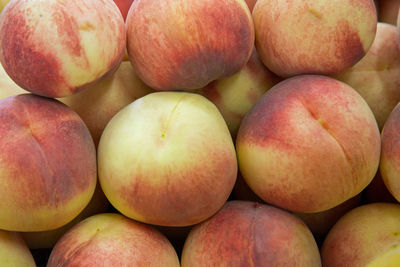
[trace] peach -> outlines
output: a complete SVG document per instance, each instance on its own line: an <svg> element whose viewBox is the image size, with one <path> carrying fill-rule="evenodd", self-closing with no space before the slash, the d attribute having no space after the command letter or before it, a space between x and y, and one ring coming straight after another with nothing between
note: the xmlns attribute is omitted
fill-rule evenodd
<svg viewBox="0 0 400 267"><path fill-rule="evenodd" d="M19 233L0 230L0 266L25 267L36 267L36 264L32 255L29 249L24 241L21 237Z"/></svg>
<svg viewBox="0 0 400 267"><path fill-rule="evenodd" d="M20 232L27 245L31 249L49 249L53 248L57 241L70 229L75 225L88 217L98 214L107 212L109 208L109 203L107 199L101 189L100 185L98 184L95 189L94 193L90 201L83 211L71 221L65 225L59 228L53 230L34 232Z"/></svg>
<svg viewBox="0 0 400 267"><path fill-rule="evenodd" d="M268 70L259 59L256 49L253 49L252 55L244 67L238 72L231 76L215 80L203 88L198 91L210 100L217 106L224 118L233 137L235 137L242 119L249 110L264 93L279 81L279 78Z"/></svg>
<svg viewBox="0 0 400 267"><path fill-rule="evenodd" d="M379 4L377 5L378 11L378 21L383 22L395 25L397 24L397 19L400 6L400 1L398 0L381 0L376 2Z"/></svg>
<svg viewBox="0 0 400 267"><path fill-rule="evenodd" d="M348 266L357 267L394 266L398 266L400 258L399 241L400 243L400 224L398 223L400 219L400 205L391 203L374 203L361 206L352 210L344 215L333 227L328 234L321 248L321 255L323 267Z"/></svg>
<svg viewBox="0 0 400 267"><path fill-rule="evenodd" d="M154 0L152 1L134 1L127 16L126 22L127 28L127 48L129 57L140 78L151 87L157 90L188 90L201 88L216 79L232 75L240 70L247 62L251 54L254 44L254 28L251 14L244 0Z"/></svg>
<svg viewBox="0 0 400 267"><path fill-rule="evenodd" d="M359 194L354 197L330 209L324 211L313 213L309 213L293 212L293 214L300 218L304 221L311 231L316 239L317 243L321 243L331 228L337 220L347 212L352 209L358 206L361 202L361 194ZM234 199L247 201L251 201L261 203L266 203L256 195L248 186L241 175L238 175L237 179L233 193Z"/></svg>
<svg viewBox="0 0 400 267"><path fill-rule="evenodd" d="M134 0L112 0L115 2L119 9L125 21L129 10Z"/></svg>
<svg viewBox="0 0 400 267"><path fill-rule="evenodd" d="M2 185L0 189L0 229L15 231L41 231L55 229L69 222L83 210L90 200L95 189L96 181L96 153L92 138L86 126L79 116L68 107L56 100L29 94L23 94L2 99L0 103L0 181Z"/></svg>
<svg viewBox="0 0 400 267"><path fill-rule="evenodd" d="M167 266L172 267L179 266L179 259L173 247L166 237L152 227L129 219L119 214L111 213L105 213L92 216L86 219L69 230L57 243L53 249L48 260L47 267L60 266Z"/></svg>
<svg viewBox="0 0 400 267"><path fill-rule="evenodd" d="M40 95L50 97L60 97L73 94L100 79L115 69L120 63L125 52L126 36L124 21L118 8L112 0L74 0L61 2L56 0L43 1L39 0L16 0L10 2L4 9L0 17L0 61L7 73L19 86L28 91Z"/></svg>
<svg viewBox="0 0 400 267"><path fill-rule="evenodd" d="M376 37L372 45L367 53L356 65L333 77L346 83L356 90L367 102L373 112L378 123L379 128L381 129L390 113L400 100L400 47L397 42L399 37L395 26L385 23L378 23Z"/></svg>
<svg viewBox="0 0 400 267"><path fill-rule="evenodd" d="M58 99L66 104L79 114L87 126L93 138L96 148L102 133L109 120L121 109L135 100L149 93L154 91L146 85L138 78L129 61L123 61L120 65L116 72L88 88L76 94Z"/></svg>
<svg viewBox="0 0 400 267"><path fill-rule="evenodd" d="M195 226L188 235L183 248L181 259L181 266L279 266L302 266L306 267L321 266L320 255L315 240L306 225L298 218L287 212L268 205L244 201L228 201L219 212L209 219Z"/></svg>
<svg viewBox="0 0 400 267"><path fill-rule="evenodd" d="M227 200L233 188L237 173L237 163L234 145L227 126L222 116L214 104L199 94L183 92L155 92L138 99L121 110L110 120L101 137L98 149L98 169L100 183L105 194L113 206L127 217L146 223L167 226L188 226L201 222L216 213Z"/></svg>
<svg viewBox="0 0 400 267"><path fill-rule="evenodd" d="M382 131L382 148L380 164L380 172L384 183L389 191L397 201L400 201L400 182L398 178L400 174L400 128L399 124L400 120L400 104L396 104L398 105L394 108L386 122Z"/></svg>
<svg viewBox="0 0 400 267"><path fill-rule="evenodd" d="M5 71L1 64L0 65L0 99L7 98L7 97L25 93L29 93L28 92L17 85L8 75Z"/></svg>
<svg viewBox="0 0 400 267"><path fill-rule="evenodd" d="M261 59L268 69L282 77L288 77L301 74L320 74L329 75L338 73L352 66L360 60L366 53L374 40L376 32L377 14L373 0L348 0L312 1L294 0L290 1L272 0L258 0L255 5L253 11L255 34L255 43Z"/></svg>
<svg viewBox="0 0 400 267"><path fill-rule="evenodd" d="M336 206L361 192L372 180L378 168L380 155L380 133L375 119L371 110L363 98L353 89L344 83L328 77L319 75L300 75L282 81L266 92L247 114L241 123L236 141L236 147L240 172L248 185L264 201L292 211L303 212L320 212Z"/></svg>

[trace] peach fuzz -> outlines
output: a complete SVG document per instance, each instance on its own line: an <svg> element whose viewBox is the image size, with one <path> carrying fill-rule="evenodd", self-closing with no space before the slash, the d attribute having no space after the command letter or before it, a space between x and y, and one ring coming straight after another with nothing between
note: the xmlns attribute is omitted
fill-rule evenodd
<svg viewBox="0 0 400 267"><path fill-rule="evenodd" d="M29 93L28 92L17 85L8 75L5 71L1 64L0 65L0 99L6 98L12 96L25 93Z"/></svg>
<svg viewBox="0 0 400 267"><path fill-rule="evenodd" d="M393 109L400 100L400 47L398 43L399 36L395 26L387 23L378 23L376 37L368 52L356 65L333 77L346 83L356 90L367 102L372 110L381 130L387 118Z"/></svg>
<svg viewBox="0 0 400 267"><path fill-rule="evenodd" d="M129 219L119 214L113 213L106 213L92 216L88 218L76 225L63 236L57 243L53 249L48 260L47 267L62 266L158 266L179 267L179 259L173 247L166 237L152 227Z"/></svg>
<svg viewBox="0 0 400 267"><path fill-rule="evenodd" d="M400 104L396 104L398 105L394 108L385 124L381 134L382 138L382 148L380 164L380 173L383 181L389 191L397 201L400 201L400 182L398 178L400 174L400 128L399 124L400 120Z"/></svg>
<svg viewBox="0 0 400 267"><path fill-rule="evenodd" d="M115 72L92 86L76 94L58 99L73 109L83 120L87 126L93 138L95 145L97 146L103 131L110 119L121 109L135 100L154 91L146 85L138 78L129 61L123 61Z"/></svg>
<svg viewBox="0 0 400 267"><path fill-rule="evenodd" d="M237 173L237 164L234 145L227 126L222 116L214 104L201 95L183 92L155 92L142 97L125 107L113 117L104 130L98 148L98 167L100 183L105 194L113 206L127 217L150 224L168 226L188 226L201 222L216 213L227 200L233 188Z"/></svg>
<svg viewBox="0 0 400 267"><path fill-rule="evenodd" d="M301 74L320 74L329 75L336 74L354 65L366 54L375 37L377 20L377 14L373 0L349 0L311 1L294 0L290 1L272 0L257 0L252 13L254 22L255 34L255 43L261 59L268 69L282 77L288 77Z"/></svg>
<svg viewBox="0 0 400 267"><path fill-rule="evenodd" d="M9 76L21 87L29 92L48 97L60 97L73 94L100 79L114 70L120 63L125 52L126 36L124 21L118 8L112 0L76 0L64 1L50 0L46 1L36 0L16 0L10 2L3 10L0 17L0 61Z"/></svg>
<svg viewBox="0 0 400 267"><path fill-rule="evenodd" d="M400 205L391 203L374 203L361 206L352 210L344 215L333 227L328 234L321 248L321 253L322 263L324 267L346 266L359 267L398 266L400 258L400 252L399 248L400 236Z"/></svg>
<svg viewBox="0 0 400 267"><path fill-rule="evenodd" d="M32 255L29 249L24 241L21 237L19 233L0 230L0 266L25 267L36 267L36 264Z"/></svg>
<svg viewBox="0 0 400 267"><path fill-rule="evenodd" d="M219 212L209 219L195 226L188 235L183 248L181 259L181 266L266 266L302 266L306 267L321 266L320 254L316 243L309 229L300 219L287 212L265 204L243 201L228 201Z"/></svg>
<svg viewBox="0 0 400 267"><path fill-rule="evenodd" d="M129 57L140 78L151 87L157 90L186 90L199 89L216 79L232 75L240 70L247 62L251 54L254 44L254 28L251 14L244 0L153 0L151 1L134 1L128 13L126 21L127 29L127 48Z"/></svg>
<svg viewBox="0 0 400 267"><path fill-rule="evenodd" d="M263 94L281 79L269 71L260 60L256 50L254 47L251 57L244 67L238 72L231 76L215 80L203 88L198 91L210 100L217 106L224 118L233 137L236 137L237 132L242 119L250 109Z"/></svg>
<svg viewBox="0 0 400 267"><path fill-rule="evenodd" d="M29 94L23 94L0 100L0 177L2 186L0 188L0 229L15 231L41 231L54 229L60 227L73 219L83 210L90 200L95 189L96 181L96 153L92 138L86 126L77 114L65 105L56 100Z"/></svg>
<svg viewBox="0 0 400 267"><path fill-rule="evenodd" d="M70 229L75 225L80 222L89 217L94 215L107 212L109 210L110 206L108 201L101 189L100 185L97 184L93 195L90 201L83 211L71 221L65 225L59 228L52 230L47 231L31 232L21 232L21 235L30 249L49 249L53 248L57 241Z"/></svg>
<svg viewBox="0 0 400 267"><path fill-rule="evenodd" d="M241 124L236 141L236 147L240 172L248 185L264 201L292 211L303 212L320 212L336 206L361 192L372 180L378 168L380 153L380 133L372 112L363 98L350 86L329 77L317 75L300 75L283 81L267 91L246 115Z"/></svg>

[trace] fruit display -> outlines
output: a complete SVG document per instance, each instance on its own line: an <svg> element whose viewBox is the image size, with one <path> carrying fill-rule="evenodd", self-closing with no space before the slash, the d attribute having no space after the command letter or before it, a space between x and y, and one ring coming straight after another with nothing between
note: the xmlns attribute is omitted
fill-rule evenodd
<svg viewBox="0 0 400 267"><path fill-rule="evenodd" d="M400 266L400 18L400 0L59 0L0 0L0 266L45 266L50 267L129 266L196 267L221 266L304 267L357 266L383 267Z"/></svg>

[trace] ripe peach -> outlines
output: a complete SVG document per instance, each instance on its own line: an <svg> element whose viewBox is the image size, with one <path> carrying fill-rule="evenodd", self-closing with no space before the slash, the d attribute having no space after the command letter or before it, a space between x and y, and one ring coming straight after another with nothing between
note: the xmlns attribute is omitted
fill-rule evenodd
<svg viewBox="0 0 400 267"><path fill-rule="evenodd" d="M70 229L75 225L81 221L91 216L98 214L107 212L109 208L109 203L107 199L101 189L100 185L97 184L93 195L90 201L83 211L71 221L65 225L59 228L52 230L36 232L20 232L27 245L31 249L49 249L53 248L57 241Z"/></svg>
<svg viewBox="0 0 400 267"><path fill-rule="evenodd" d="M321 248L321 253L322 263L324 267L346 266L359 267L398 266L400 258L399 241L400 243L400 224L398 223L400 219L400 205L391 203L374 203L361 206L352 210L343 216L333 227L328 234Z"/></svg>
<svg viewBox="0 0 400 267"><path fill-rule="evenodd" d="M236 147L240 172L248 185L257 195L267 202L292 211L305 212L320 212L336 206L361 192L372 180L378 168L380 153L380 133L372 112L365 101L356 91L346 84L326 76L314 75L300 75L283 81L267 91L246 115L241 124L236 141Z"/></svg>
<svg viewBox="0 0 400 267"><path fill-rule="evenodd" d="M146 85L138 78L129 61L123 61L120 65L116 72L88 88L76 94L58 99L73 109L83 120L87 126L93 138L94 142L97 148L102 132L109 121L118 111L138 98L155 91Z"/></svg>
<svg viewBox="0 0 400 267"><path fill-rule="evenodd" d="M231 76L215 80L203 88L198 91L210 100L217 106L224 118L233 137L236 137L237 132L242 119L249 110L264 93L279 81L279 78L268 70L259 59L256 49L253 49L253 52L249 60L241 70Z"/></svg>
<svg viewBox="0 0 400 267"><path fill-rule="evenodd" d="M380 172L384 183L391 194L400 202L400 182L398 178L400 174L400 124L399 126L400 118L400 104L396 104L398 105L394 108L386 122L382 131L382 148L380 164Z"/></svg>
<svg viewBox="0 0 400 267"><path fill-rule="evenodd" d="M134 1L127 16L126 22L127 28L127 48L130 60L141 79L151 87L157 90L184 90L199 89L215 79L232 75L240 70L247 62L251 54L254 44L254 28L251 14L244 0L153 0L151 1Z"/></svg>
<svg viewBox="0 0 400 267"><path fill-rule="evenodd" d="M74 0L66 1L50 0L46 1L38 0L16 0L10 2L4 9L0 17L0 61L9 76L22 88L33 93L49 97L60 97L73 94L87 86L97 81L116 68L120 63L125 52L126 38L124 21L118 8L112 0Z"/></svg>
<svg viewBox="0 0 400 267"><path fill-rule="evenodd" d="M32 255L23 239L21 237L19 233L0 230L0 266L25 267L36 267L36 264Z"/></svg>
<svg viewBox="0 0 400 267"><path fill-rule="evenodd" d="M165 266L172 267L179 266L179 259L173 247L166 237L152 227L129 219L119 214L113 213L106 213L92 216L86 219L69 230L57 243L53 249L48 260L47 267L62 266Z"/></svg>
<svg viewBox="0 0 400 267"><path fill-rule="evenodd" d="M222 116L214 104L199 94L183 92L155 92L138 99L124 108L111 119L102 134L98 148L98 169L100 183L105 194L113 206L126 216L147 223L166 226L187 226L201 222L217 212L227 200L233 188L237 173L237 163L234 145L227 126Z"/></svg>
<svg viewBox="0 0 400 267"><path fill-rule="evenodd" d="M373 0L348 0L312 1L294 0L290 1L272 0L258 0L254 6L253 13L256 46L262 60L268 69L282 77L288 77L300 74L322 74L329 75L338 73L355 64L366 54L376 35L377 14Z"/></svg>
<svg viewBox="0 0 400 267"><path fill-rule="evenodd" d="M79 116L68 107L56 100L29 94L23 94L0 100L0 184L0 229L15 231L41 231L55 229L69 222L81 212L91 199L96 186L96 153L92 138L86 126Z"/></svg>
<svg viewBox="0 0 400 267"><path fill-rule="evenodd" d="M315 240L306 225L298 218L287 212L268 205L244 201L228 201L219 212L209 219L195 226L188 235L183 248L181 259L181 266L279 266L302 266L306 267L321 266L320 256Z"/></svg>
<svg viewBox="0 0 400 267"><path fill-rule="evenodd" d="M333 77L346 83L356 90L366 101L369 105L378 123L381 130L387 118L393 109L400 100L400 47L398 43L399 36L395 26L385 23L378 23L376 37L372 45L367 53L356 65Z"/></svg>

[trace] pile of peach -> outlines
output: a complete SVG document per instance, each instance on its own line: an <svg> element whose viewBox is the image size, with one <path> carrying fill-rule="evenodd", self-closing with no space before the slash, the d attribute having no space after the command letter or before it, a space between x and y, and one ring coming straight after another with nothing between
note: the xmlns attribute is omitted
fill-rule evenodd
<svg viewBox="0 0 400 267"><path fill-rule="evenodd" d="M397 21L400 0L257 0L67 0L9 0L0 14L0 240L0 266L13 266L185 266L398 266L400 262L400 106L400 25ZM48 251L42 263L33 252Z"/></svg>

